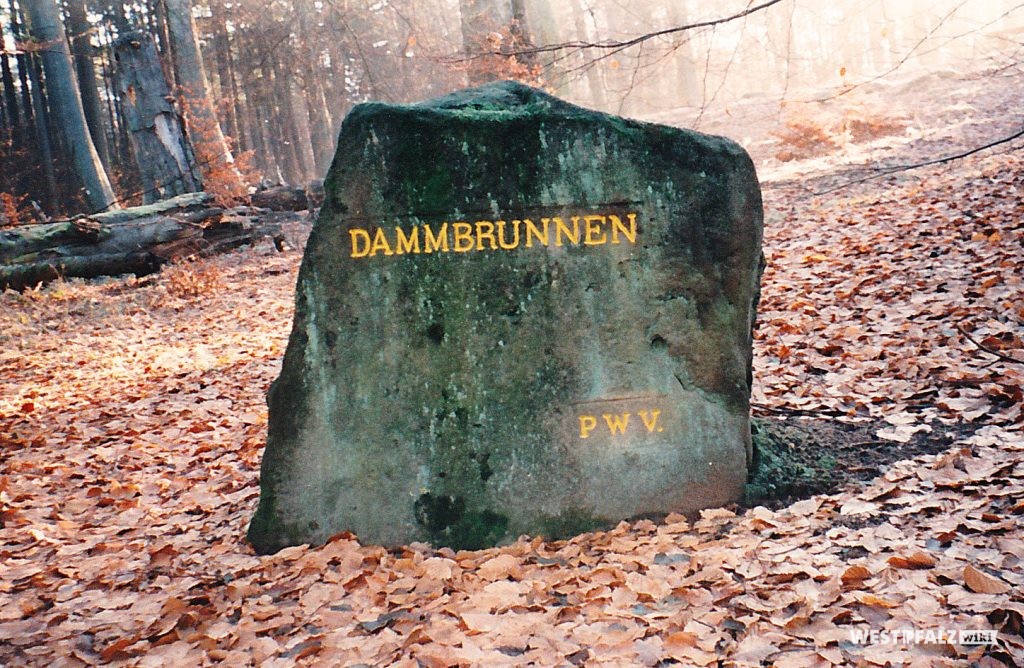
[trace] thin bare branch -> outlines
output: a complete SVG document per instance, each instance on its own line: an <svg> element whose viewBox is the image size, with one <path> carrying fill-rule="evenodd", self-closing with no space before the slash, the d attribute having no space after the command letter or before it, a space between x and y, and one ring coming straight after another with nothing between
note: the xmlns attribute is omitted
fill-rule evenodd
<svg viewBox="0 0 1024 668"><path fill-rule="evenodd" d="M957 327L958 331L968 339L971 343L984 352L993 355L1002 360L1019 364L1024 364L1024 360L1005 354L984 345L971 336L963 327L962 325L958 324Z"/></svg>
<svg viewBox="0 0 1024 668"><path fill-rule="evenodd" d="M784 0L766 0L766 1L748 8L732 15L664 29L647 33L625 40L607 40L595 42L579 41L571 41L513 50L503 51L499 50L470 54L454 60L459 61L469 60L489 56L513 56L530 55L568 50L599 49L617 51L657 38L703 28L710 28L752 15L779 3Z"/></svg>
<svg viewBox="0 0 1024 668"><path fill-rule="evenodd" d="M813 195L818 196L832 193L846 188L855 185L873 180L892 174L955 161L994 147L1007 143L1024 136L1024 127L1022 129L1010 135L962 152L935 159L910 164L894 165L875 168L877 173L843 183L830 189L813 193Z"/></svg>

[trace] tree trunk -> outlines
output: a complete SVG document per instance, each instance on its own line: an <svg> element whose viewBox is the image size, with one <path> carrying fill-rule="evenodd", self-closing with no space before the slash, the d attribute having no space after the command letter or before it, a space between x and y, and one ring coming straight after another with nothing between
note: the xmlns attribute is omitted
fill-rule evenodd
<svg viewBox="0 0 1024 668"><path fill-rule="evenodd" d="M513 47L517 50L531 48L534 44L527 19L526 0L510 0L511 4L512 20L510 28L510 32L514 42ZM516 57L521 62L531 65L535 64L537 59L535 54L521 54Z"/></svg>
<svg viewBox="0 0 1024 668"><path fill-rule="evenodd" d="M117 95L106 95L105 100L106 114L108 125L111 129L110 140L110 151L116 164L134 164L134 156L130 148L130 142L124 120L122 97ZM100 37L103 56L101 60L101 71L103 83L106 90L113 91L117 90L114 71L112 39L110 31L105 31ZM130 31L128 25L122 17L118 30L119 34L123 35Z"/></svg>
<svg viewBox="0 0 1024 668"><path fill-rule="evenodd" d="M26 192L25 175L28 169L15 170L15 164L24 164L25 156L20 155L25 146L24 131L22 124L22 115L19 107L14 77L9 58L5 50L0 56L0 78L2 78L3 94L2 115L8 131L3 138L4 142L10 140L8 145L0 145L0 155L3 159L0 168L5 169L7 174L0 176L0 186L9 190L9 194L20 196ZM0 38L3 34L2 26L0 27Z"/></svg>
<svg viewBox="0 0 1024 668"><path fill-rule="evenodd" d="M253 83L256 90L253 103L249 108L254 115L253 122L253 133L254 147L258 159L262 161L264 176L277 181L284 181L281 165L280 148L271 143L268 132L273 116L273 110L267 99L265 78L261 77Z"/></svg>
<svg viewBox="0 0 1024 668"><path fill-rule="evenodd" d="M31 146L32 141L36 142L36 151L29 151L29 163L26 167L22 176L22 189L37 199L44 208L52 210L56 203L56 185L53 173L52 157L46 164L41 163L43 153L49 154L49 138L43 125L43 136L39 135L33 96L29 82L32 78L35 65L34 58L20 49L15 57L18 74L18 86L22 116L21 137L24 146ZM19 18L20 11L11 0L7 0L6 6L10 22L9 26L11 35L16 43L24 38Z"/></svg>
<svg viewBox="0 0 1024 668"><path fill-rule="evenodd" d="M310 128L309 114L304 95L294 78L289 74L286 82L288 89L291 116L293 120L292 124L298 152L302 169L302 180L295 185L302 185L312 178L314 174L319 175L316 169L315 158L312 146L312 134Z"/></svg>
<svg viewBox="0 0 1024 668"><path fill-rule="evenodd" d="M249 91L245 92L244 96L238 87L233 67L231 71L231 94L235 117L238 127L238 135L236 143L236 150L243 152L253 151L255 147L253 142L250 118L248 109Z"/></svg>
<svg viewBox="0 0 1024 668"><path fill-rule="evenodd" d="M177 77L173 64L175 59L168 26L167 15L169 10L164 0L146 0L145 4L147 8L143 15L146 26L142 29L157 36L157 46L166 79L173 89L178 86Z"/></svg>
<svg viewBox="0 0 1024 668"><path fill-rule="evenodd" d="M112 189L89 133L72 65L65 34L55 0L30 0L27 5L31 34L44 45L40 52L46 79L50 107L57 116L57 122L69 151L72 165L83 186L85 204L94 211L103 210L117 206Z"/></svg>
<svg viewBox="0 0 1024 668"><path fill-rule="evenodd" d="M174 60L175 77L179 91L185 101L189 132L198 157L208 174L215 169L219 177L229 182L224 185L244 193L241 176L235 168L232 153L221 129L220 124L210 97L210 87L196 37L195 23L192 14L191 0L164 0L167 10L167 24Z"/></svg>
<svg viewBox="0 0 1024 668"><path fill-rule="evenodd" d="M313 85L307 104L310 113L311 131L317 178L323 178L330 166L335 150L335 140L331 130L332 121L324 90L318 78Z"/></svg>
<svg viewBox="0 0 1024 668"><path fill-rule="evenodd" d="M499 77L495 64L493 53L501 49L503 39L511 36L510 30L514 17L510 0L460 0L460 8L464 50L470 59L467 63L467 78L469 85L474 86L493 81Z"/></svg>
<svg viewBox="0 0 1024 668"><path fill-rule="evenodd" d="M216 5L211 4L212 17L214 33L213 41L220 97L226 101L224 117L227 134L235 141L235 146L239 146L240 135L236 113L235 100L236 93L231 65L231 54L225 14L226 10L222 1Z"/></svg>
<svg viewBox="0 0 1024 668"><path fill-rule="evenodd" d="M66 0L68 13L68 28L71 33L71 49L74 59L83 108L89 131L98 155L105 168L110 167L110 155L103 121L91 40L91 27L88 21L84 0Z"/></svg>
<svg viewBox="0 0 1024 668"><path fill-rule="evenodd" d="M117 89L122 102L127 127L144 188L144 201L148 203L183 193L201 190L201 183L192 147L182 129L181 119L170 102L170 93L151 37L147 33L133 32L119 38L112 46L117 65Z"/></svg>
<svg viewBox="0 0 1024 668"><path fill-rule="evenodd" d="M279 138L275 148L279 157L278 164L284 167L285 179L289 184L299 184L302 180L302 169L299 158L294 130L294 118L291 112L290 93L286 78L274 69L270 69L272 78L267 82L273 92L275 104L271 104L271 109L274 114L274 131Z"/></svg>
<svg viewBox="0 0 1024 668"><path fill-rule="evenodd" d="M580 62L577 67L585 68L585 78L591 98L591 104L599 109L608 109L608 102L605 94L607 89L602 68L594 66L585 67L587 61L592 58L589 51L584 50L579 53ZM576 39L586 42L592 42L597 41L596 19L591 8L586 11L579 0L572 0L572 8L576 34Z"/></svg>
<svg viewBox="0 0 1024 668"><path fill-rule="evenodd" d="M49 131L47 104L41 82L40 69L37 58L34 54L28 63L28 76L32 83L31 101L33 112L33 119L32 128L35 135L39 164L43 181L40 185L42 203L44 207L52 211L57 207L57 184L54 169L53 153Z"/></svg>
<svg viewBox="0 0 1024 668"><path fill-rule="evenodd" d="M301 43L303 47L302 55L305 62L304 79L305 104L308 112L310 135L314 161L314 168L317 178L326 174L333 156L334 142L331 135L331 117L326 102L322 81L324 75L320 66L320 59L310 26L309 6L299 10L299 34L304 37Z"/></svg>
<svg viewBox="0 0 1024 668"><path fill-rule="evenodd" d="M4 102L6 110L6 117L15 137L19 136L21 123L17 97L12 69L11 68L8 55L5 50L0 55L0 74L4 91ZM0 35L2 35L2 29L0 29Z"/></svg>
<svg viewBox="0 0 1024 668"><path fill-rule="evenodd" d="M242 208L227 210L209 206L210 196L205 193L191 193L148 206L129 208L63 223L22 226L0 232L0 291L9 288L19 290L59 278L78 277L84 278L131 273L141 276L157 272L165 263L191 256L206 256L227 251L266 237L272 238L280 251L285 244L279 225L263 213L258 219L251 209ZM293 217L297 214L276 214Z"/></svg>
<svg viewBox="0 0 1024 668"><path fill-rule="evenodd" d="M273 150L265 140L264 127L266 120L266 106L264 90L264 83L265 71L258 76L252 76L246 93L247 101L247 110L250 116L248 122L251 132L252 147L257 165L265 180L277 171Z"/></svg>
<svg viewBox="0 0 1024 668"><path fill-rule="evenodd" d="M19 74L19 79L21 86L22 108L24 112L26 119L32 119L34 113L28 84L29 72L29 57L22 52L19 51L16 57L16 61ZM23 37L21 29L18 20L19 11L15 8L13 0L8 0L11 33L16 43Z"/></svg>

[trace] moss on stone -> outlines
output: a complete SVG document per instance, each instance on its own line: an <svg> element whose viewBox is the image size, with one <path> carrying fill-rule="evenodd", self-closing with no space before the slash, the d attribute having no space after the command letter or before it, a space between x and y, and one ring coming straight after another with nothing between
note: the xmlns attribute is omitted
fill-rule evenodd
<svg viewBox="0 0 1024 668"><path fill-rule="evenodd" d="M560 540L584 533L609 528L614 525L615 521L594 516L590 513L578 508L570 508L556 516L547 516L540 523L542 535L551 540Z"/></svg>
<svg viewBox="0 0 1024 668"><path fill-rule="evenodd" d="M832 487L836 460L831 455L825 454L810 462L805 456L810 449L797 441L808 437L797 429L781 426L769 420L755 419L751 420L753 451L753 462L748 474L748 481L744 493L744 504L753 505L796 497L801 497L828 490Z"/></svg>
<svg viewBox="0 0 1024 668"><path fill-rule="evenodd" d="M495 545L506 537L509 521L507 516L488 509L467 510L465 501L462 497L450 495L437 495L426 491L416 500L414 510L417 522L425 529L432 543L446 545L456 549L479 549Z"/></svg>

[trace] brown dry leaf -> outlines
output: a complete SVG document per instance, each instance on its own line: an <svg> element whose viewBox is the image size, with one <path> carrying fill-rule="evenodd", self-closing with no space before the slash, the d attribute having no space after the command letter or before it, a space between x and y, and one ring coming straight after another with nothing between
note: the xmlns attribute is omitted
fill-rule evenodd
<svg viewBox="0 0 1024 668"><path fill-rule="evenodd" d="M423 571L425 577L436 579L442 581L450 580L453 576L457 565L453 560L436 557L432 557L425 560L420 566Z"/></svg>
<svg viewBox="0 0 1024 668"><path fill-rule="evenodd" d="M522 573L520 560L509 554L500 554L485 562L476 569L476 574L483 579L488 581L492 581L505 578L510 578L517 579L521 578Z"/></svg>
<svg viewBox="0 0 1024 668"><path fill-rule="evenodd" d="M857 595L856 597L859 602L870 606L890 609L899 607L901 603L889 599L883 598L871 593L864 592Z"/></svg>
<svg viewBox="0 0 1024 668"><path fill-rule="evenodd" d="M666 656L684 665L693 666L709 666L717 664L719 660L718 652L710 651L697 647L676 643L671 646L665 644L664 651Z"/></svg>
<svg viewBox="0 0 1024 668"><path fill-rule="evenodd" d="M969 564L964 567L963 576L965 586L974 592L984 594L1003 594L1009 592L1011 589L1010 585L998 578L983 572Z"/></svg>
<svg viewBox="0 0 1024 668"><path fill-rule="evenodd" d="M683 631L677 631L668 634L664 640L664 648L670 651L679 648L691 648L696 647L697 636L693 634Z"/></svg>
<svg viewBox="0 0 1024 668"><path fill-rule="evenodd" d="M812 515L818 511L822 504L822 499L818 497L814 497L791 504L787 509L791 515L801 516Z"/></svg>
<svg viewBox="0 0 1024 668"><path fill-rule="evenodd" d="M927 553L918 551L913 553L908 557L896 556L890 557L887 561L892 567L900 569L921 569L930 568L936 564L936 559Z"/></svg>
<svg viewBox="0 0 1024 668"><path fill-rule="evenodd" d="M532 590L530 583L499 580L489 583L481 589L469 595L466 601L466 605L474 609L486 611L503 610L526 602L526 598Z"/></svg>
<svg viewBox="0 0 1024 668"><path fill-rule="evenodd" d="M779 649L775 644L764 637L760 635L747 635L737 646L732 656L735 661L750 663L756 665L761 665L768 657L777 653Z"/></svg>
<svg viewBox="0 0 1024 668"><path fill-rule="evenodd" d="M844 587L849 588L860 587L866 579L871 578L873 575L869 569L862 565L852 565L845 570L840 577Z"/></svg>
<svg viewBox="0 0 1024 668"><path fill-rule="evenodd" d="M840 507L840 515L876 514L879 508L877 504L856 499L850 499Z"/></svg>

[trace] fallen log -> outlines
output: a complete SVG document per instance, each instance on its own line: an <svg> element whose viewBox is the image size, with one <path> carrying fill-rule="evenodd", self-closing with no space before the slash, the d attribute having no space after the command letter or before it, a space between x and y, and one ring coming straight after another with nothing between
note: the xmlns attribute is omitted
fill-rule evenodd
<svg viewBox="0 0 1024 668"><path fill-rule="evenodd" d="M154 273L167 263L191 256L203 257L227 251L269 236L280 251L284 243L282 231L273 218L247 207L224 209L211 204L206 193L189 193L153 204L84 217L65 222L25 226L0 231L0 289L21 289L65 277L90 278L131 273L139 277Z"/></svg>
<svg viewBox="0 0 1024 668"><path fill-rule="evenodd" d="M302 211L310 208L305 188L280 185L257 191L251 195L251 201L253 206L274 211Z"/></svg>

